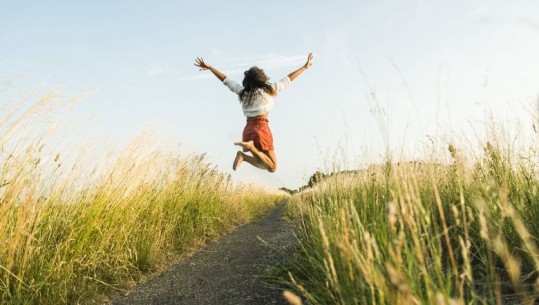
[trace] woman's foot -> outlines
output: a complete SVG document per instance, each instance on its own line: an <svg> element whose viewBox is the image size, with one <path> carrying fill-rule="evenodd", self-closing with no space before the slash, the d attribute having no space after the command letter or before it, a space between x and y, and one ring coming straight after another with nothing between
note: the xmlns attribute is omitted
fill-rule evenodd
<svg viewBox="0 0 539 305"><path fill-rule="evenodd" d="M255 148L254 143L251 139L251 141L245 142L235 142L234 145L237 145L243 148L244 151L253 151Z"/></svg>
<svg viewBox="0 0 539 305"><path fill-rule="evenodd" d="M244 161L243 154L242 152L238 151L235 159L233 163L233 170L236 170L239 165Z"/></svg>

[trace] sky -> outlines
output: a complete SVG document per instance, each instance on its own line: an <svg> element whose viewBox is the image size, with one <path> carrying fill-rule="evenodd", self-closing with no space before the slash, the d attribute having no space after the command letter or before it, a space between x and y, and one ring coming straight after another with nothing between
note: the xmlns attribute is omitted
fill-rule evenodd
<svg viewBox="0 0 539 305"><path fill-rule="evenodd" d="M316 1L124 1L3 1L0 6L0 98L39 84L61 87L66 95L82 91L88 93L72 115L91 118L91 128L100 130L121 142L129 139L150 123L173 145L179 145L186 151L206 154L207 160L238 181L277 187L299 188L317 170L328 171L337 163L344 167L353 168L380 161L388 151L400 158L420 158L425 144L432 138L475 128L489 116L497 120L522 117L537 102L539 61L539 1L460 0ZM260 65L274 82L303 65L309 52L316 54L312 66L276 97L270 120L278 166L277 173L264 172L244 164L235 172L230 168L236 152L233 142L240 140L245 121L238 99L208 71L199 71L193 64L196 57L201 57L241 84L243 70Z"/></svg>

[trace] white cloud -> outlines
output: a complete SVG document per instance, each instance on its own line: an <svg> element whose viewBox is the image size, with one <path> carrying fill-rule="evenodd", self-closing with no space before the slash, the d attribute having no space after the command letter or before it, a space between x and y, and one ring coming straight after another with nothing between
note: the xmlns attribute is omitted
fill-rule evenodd
<svg viewBox="0 0 539 305"><path fill-rule="evenodd" d="M539 22L529 19L523 18L522 18L515 20L519 23L527 27L532 30L537 31L539 31Z"/></svg>
<svg viewBox="0 0 539 305"><path fill-rule="evenodd" d="M245 70L250 67L255 65L260 67L264 69L270 69L287 67L291 67L295 66L300 65L306 61L307 54L299 55L288 55L267 54L251 57L247 57L235 59L233 62L236 67L241 67Z"/></svg>
<svg viewBox="0 0 539 305"><path fill-rule="evenodd" d="M471 21L486 24L491 24L498 23L506 21L506 17L503 17L507 14L501 14L492 8L485 7L481 7L471 11L464 16L464 18Z"/></svg>
<svg viewBox="0 0 539 305"><path fill-rule="evenodd" d="M174 72L170 69L170 65L166 62L159 62L157 63L152 63L146 72L146 75L150 77L167 74L171 74Z"/></svg>
<svg viewBox="0 0 539 305"><path fill-rule="evenodd" d="M198 74L194 74L182 77L179 78L180 81L197 80L203 79L207 79L214 78L213 74L211 72L209 73L203 73L202 71Z"/></svg>

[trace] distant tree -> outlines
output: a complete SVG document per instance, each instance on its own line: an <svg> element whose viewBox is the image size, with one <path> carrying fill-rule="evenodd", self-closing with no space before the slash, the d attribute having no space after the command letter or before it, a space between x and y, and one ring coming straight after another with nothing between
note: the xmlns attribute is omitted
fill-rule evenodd
<svg viewBox="0 0 539 305"><path fill-rule="evenodd" d="M311 187L312 187L326 177L327 175L319 171L316 171L310 178L308 182L308 186Z"/></svg>
<svg viewBox="0 0 539 305"><path fill-rule="evenodd" d="M281 187L279 190L286 192L292 195L298 192L297 190L292 190L285 187Z"/></svg>

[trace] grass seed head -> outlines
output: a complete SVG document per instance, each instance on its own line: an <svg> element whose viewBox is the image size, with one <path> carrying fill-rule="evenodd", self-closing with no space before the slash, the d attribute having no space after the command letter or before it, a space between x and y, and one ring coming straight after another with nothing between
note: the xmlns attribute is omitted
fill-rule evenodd
<svg viewBox="0 0 539 305"><path fill-rule="evenodd" d="M301 298L292 292L288 290L284 290L286 291L283 291L283 297L285 298L289 305L302 305L302 303Z"/></svg>

